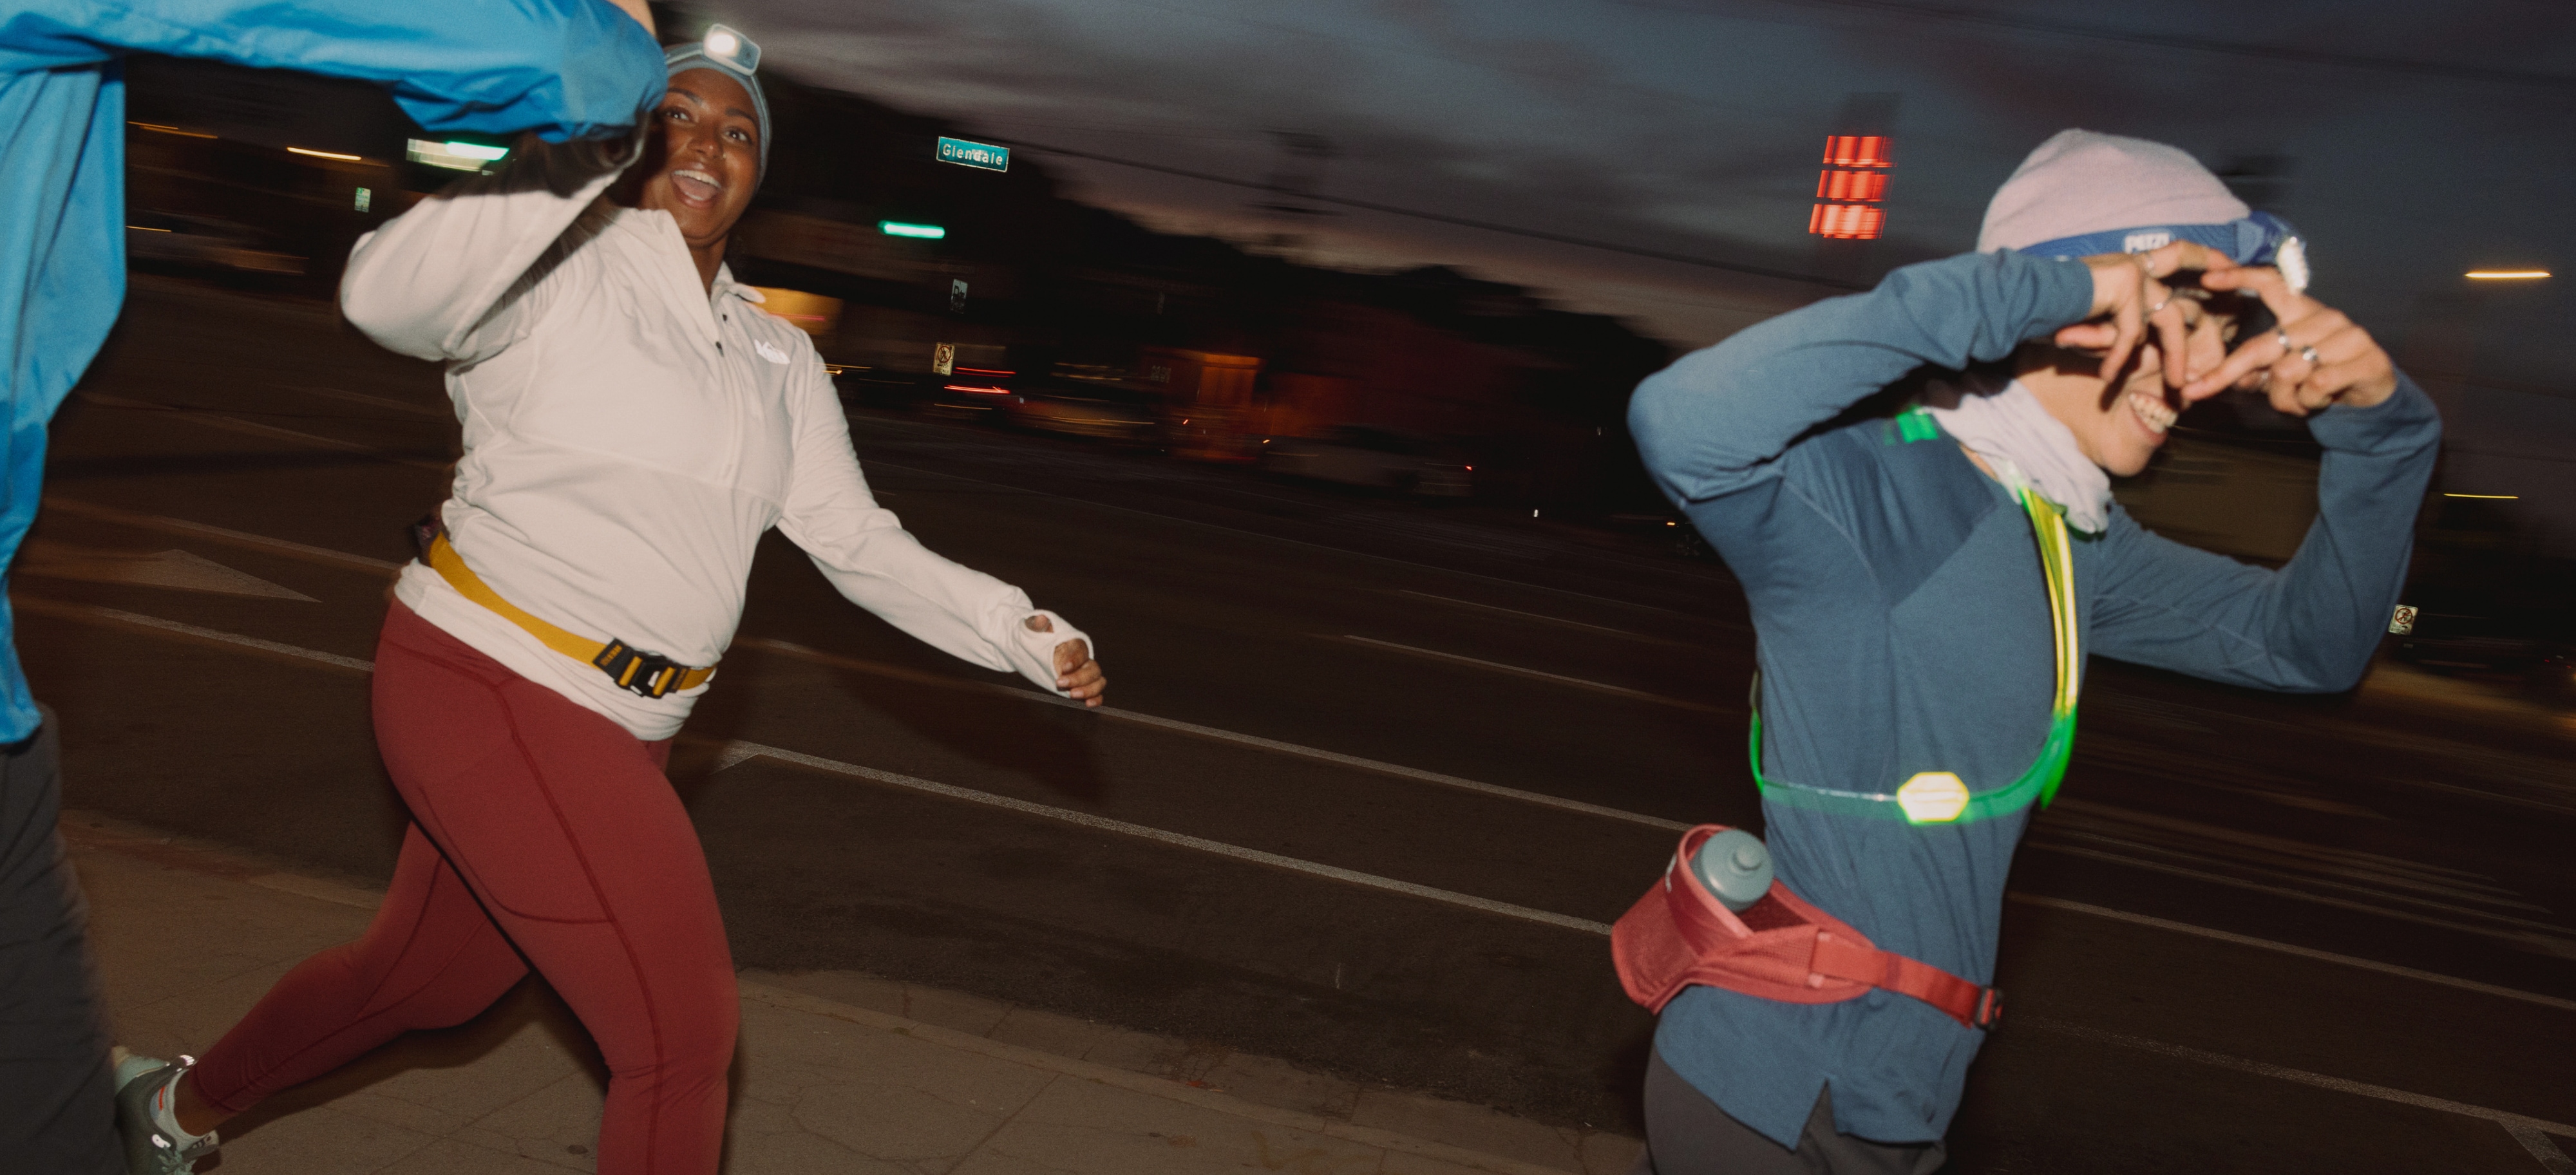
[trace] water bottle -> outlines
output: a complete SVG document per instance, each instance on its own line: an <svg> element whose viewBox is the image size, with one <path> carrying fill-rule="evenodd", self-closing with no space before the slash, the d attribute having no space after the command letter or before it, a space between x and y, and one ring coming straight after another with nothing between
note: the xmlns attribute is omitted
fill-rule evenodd
<svg viewBox="0 0 2576 1175"><path fill-rule="evenodd" d="M1759 837L1743 829L1731 828L1711 836L1695 852L1691 865L1707 889L1731 911L1740 913L1758 902L1773 883L1773 865L1765 844Z"/></svg>

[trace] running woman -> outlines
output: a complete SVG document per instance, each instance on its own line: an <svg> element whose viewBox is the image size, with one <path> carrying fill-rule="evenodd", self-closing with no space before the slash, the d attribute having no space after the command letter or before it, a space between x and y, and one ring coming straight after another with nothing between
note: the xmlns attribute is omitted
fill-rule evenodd
<svg viewBox="0 0 2576 1175"><path fill-rule="evenodd" d="M301 963L198 1063L137 1078L127 1099L169 1109L181 1145L158 1171L178 1172L212 1145L216 1125L273 1094L333 1070L407 1030L457 1024L479 1013L535 967L598 1040L611 1074L597 1152L600 1175L706 1175L717 1170L738 1012L734 972L703 852L664 771L670 745L735 631L758 538L775 525L800 545L846 597L944 651L1098 706L1106 684L1087 638L1013 586L930 553L869 495L835 390L808 339L729 275L722 253L765 167L770 127L752 42L719 25L701 41L666 52L667 88L639 145L522 143L499 170L428 200L358 243L341 292L346 317L392 351L445 361L465 447L426 558L403 569L377 654L372 703L383 759L412 816L389 895L365 938Z"/></svg>
<svg viewBox="0 0 2576 1175"><path fill-rule="evenodd" d="M12 0L0 13L0 404L8 419L0 448L0 567L6 566L38 511L49 420L109 334L124 293L126 119L121 67L127 53L156 53L364 79L388 85L412 119L435 132L537 133L556 139L625 133L659 93L663 78L644 0L624 0L625 13L599 0L525 0L507 5L385 4L362 0L113 0ZM15 655L8 602L0 595L0 1171L103 1175L127 1166L119 1151L110 1051L84 943L84 913L55 829L61 791L56 716L36 702Z"/></svg>
<svg viewBox="0 0 2576 1175"><path fill-rule="evenodd" d="M2304 248L2281 221L2250 210L2184 151L2136 139L2067 130L2040 146L1995 194L1975 254L1896 269L1873 292L1822 302L1751 328L1644 381L1629 411L1647 466L1744 583L1758 635L1758 778L1777 881L1886 951L1948 973L1969 996L1991 985L2005 877L2026 821L2062 772L2086 652L2241 685L2302 693L2349 690L2362 676L2399 593L2440 430L2432 404L2359 326L2307 294ZM1808 1003L1697 984L1664 1004L1644 1089L1652 1172L1931 1172L1994 1003L1964 999L1956 1010L1870 984L1840 1002ZM2268 571L2147 533L2111 499L2108 477L2141 472L2184 407L2231 387L2261 388L2278 411L2305 417L2323 449L2317 521L2288 565ZM1836 418L1922 368L1936 374L1914 408L1847 423Z"/></svg>

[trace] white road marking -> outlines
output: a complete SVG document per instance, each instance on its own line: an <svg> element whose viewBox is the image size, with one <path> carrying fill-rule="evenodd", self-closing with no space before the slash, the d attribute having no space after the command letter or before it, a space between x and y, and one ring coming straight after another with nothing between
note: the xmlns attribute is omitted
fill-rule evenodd
<svg viewBox="0 0 2576 1175"><path fill-rule="evenodd" d="M16 594L11 601L15 610L91 622L106 622L134 626L295 657L372 674L372 662L254 637L93 605L67 603Z"/></svg>
<svg viewBox="0 0 2576 1175"><path fill-rule="evenodd" d="M2406 978L2567 1011L2576 1011L2576 1001L2374 961L2070 900L2012 891L2007 893L2007 900L2114 920Z"/></svg>
<svg viewBox="0 0 2576 1175"><path fill-rule="evenodd" d="M1462 607L1497 613L1644 642L1680 646L1687 642L1627 631L1611 627L1530 612L1409 589L1385 589L1395 594L1407 595Z"/></svg>
<svg viewBox="0 0 2576 1175"><path fill-rule="evenodd" d="M81 397L106 407L166 412L209 426L256 436L287 440L366 455L381 461L424 469L446 471L452 463L424 461L395 455L377 447L236 418L228 414L133 399L95 392L81 392Z"/></svg>
<svg viewBox="0 0 2576 1175"><path fill-rule="evenodd" d="M2017 1028L2025 1027L2255 1075L2264 1076L2333 1091L2492 1121L2511 1131L2524 1131L2536 1136L2576 1137L2576 1126L2249 1059L2033 1016L2024 1016L2010 1022Z"/></svg>
<svg viewBox="0 0 2576 1175"><path fill-rule="evenodd" d="M126 584L317 603L314 598L187 551L174 549L154 552L95 549L57 541L29 537L10 566L10 573L91 582Z"/></svg>
<svg viewBox="0 0 2576 1175"><path fill-rule="evenodd" d="M2576 958L2576 940L2558 936L2564 931L2553 925L2480 912L2475 912L2482 918L2536 929L2520 930L2465 925L2459 921L2392 909L2383 904L2346 900L2284 886L2277 886L2214 874L2200 868L2180 867L2104 851L2037 840L2026 842L2029 848L2111 862L2237 888L2368 913L2496 939L2560 958Z"/></svg>
<svg viewBox="0 0 2576 1175"><path fill-rule="evenodd" d="M1565 929L1606 936L1612 928L1606 924L1261 851L1118 820L758 744L737 741L727 744L717 761L727 767L754 757L768 758L829 773L846 775L953 799L990 806L1231 858Z"/></svg>
<svg viewBox="0 0 2576 1175"><path fill-rule="evenodd" d="M863 467L880 467L990 486L1017 494L1046 497L1105 510L1133 514L1163 522L1224 531L1231 535L1311 548L1353 558L1370 560L1430 571L1447 576L1505 584L1517 589L1536 590L1579 598L1645 612L1680 615L1676 610L1593 595L1575 590L1520 582L1490 575L1420 563L1256 531L1083 498L1047 493L993 481L869 458L862 461Z"/></svg>
<svg viewBox="0 0 2576 1175"><path fill-rule="evenodd" d="M1460 655L1421 648L1357 635L1346 634L1338 637L1328 637L1420 657L1493 671L1702 713L1723 714L1730 712L1719 707L1573 677L1498 663Z"/></svg>
<svg viewBox="0 0 2576 1175"><path fill-rule="evenodd" d="M403 565L393 562L186 520L142 513L49 495L42 499L46 511L94 519L134 527L211 539L216 541L339 566L392 573L398 572Z"/></svg>
<svg viewBox="0 0 2576 1175"><path fill-rule="evenodd" d="M895 666L826 653L793 643L769 638L743 638L736 643L843 668L951 688L960 688L1086 711L1103 720L1125 722L1175 732L1506 799L1679 832L1692 826L1682 822L1325 750L1111 707L1090 708L1069 700L1025 689L928 674Z"/></svg>
<svg viewBox="0 0 2576 1175"><path fill-rule="evenodd" d="M2527 1002L2560 1010L2576 1010L2574 1001L2169 920L2050 897L2008 891L2007 899L2120 921ZM1677 822L1545 796L1200 726L1109 709L1088 712L1291 753L1513 799L1574 809L1674 830L1688 827ZM177 622L88 605L64 604L33 597L18 597L14 604L19 610L90 621L105 620L294 656L340 667L372 672L371 662ZM856 669L939 685L993 692L1029 701L1070 706L1078 704L1029 691L956 679L821 653L783 641L749 638L738 642L807 656ZM769 750L735 742L718 754L717 771Z"/></svg>
<svg viewBox="0 0 2576 1175"><path fill-rule="evenodd" d="M2505 1130L2553 1175L2576 1175L2576 1160L2572 1160L2542 1131L2523 1124L2506 1124Z"/></svg>

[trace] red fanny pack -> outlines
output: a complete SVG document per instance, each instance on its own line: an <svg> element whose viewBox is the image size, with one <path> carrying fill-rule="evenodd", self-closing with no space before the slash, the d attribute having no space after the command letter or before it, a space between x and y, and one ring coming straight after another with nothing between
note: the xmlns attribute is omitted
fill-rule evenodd
<svg viewBox="0 0 2576 1175"><path fill-rule="evenodd" d="M1818 1004L1848 1001L1876 988L1908 996L1935 1007L1971 1029L1989 1029L2000 1016L2000 991L1977 985L1927 963L1875 948L1865 936L1775 883L1759 901L1738 915L1708 891L1689 862L1699 846L1726 826L1702 824L1687 831L1665 876L1613 925L1612 948L1616 970L1629 997L1656 1014L1687 985L1708 985L1785 1003Z"/></svg>

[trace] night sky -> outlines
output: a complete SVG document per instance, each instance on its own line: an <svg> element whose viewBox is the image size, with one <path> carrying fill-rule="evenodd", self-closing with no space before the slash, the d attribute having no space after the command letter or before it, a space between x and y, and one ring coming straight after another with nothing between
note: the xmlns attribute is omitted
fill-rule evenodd
<svg viewBox="0 0 2576 1175"><path fill-rule="evenodd" d="M1241 0L735 0L704 10L761 40L770 67L1004 137L1249 181L1269 180L1291 161L1276 131L1322 137L1333 156L1312 167L1317 192L1768 269L1812 272L1829 263L1805 233L1822 143L1852 94L1898 94L1888 230L1856 275L1969 248L1992 190L2042 138L2071 125L2181 145L2220 171L2247 165L2275 172L2261 205L2290 218L2311 240L2319 294L2386 338L2403 361L2480 381L2455 423L2534 456L2576 452L2576 330L2569 329L2576 237L2563 212L2576 190L2576 7L2554 0L2465 3L2003 3L1996 0L1303 0L1295 5ZM1260 211L1265 193L1023 149L1070 183L1070 194L1164 227L1257 242L1284 233L1301 259L1370 269L1442 262L1533 287L1573 309L1614 313L1675 344L1701 345L1821 291L1739 274L1345 208L1321 217ZM2547 267L2562 276L2506 290L2461 279L2468 268Z"/></svg>

